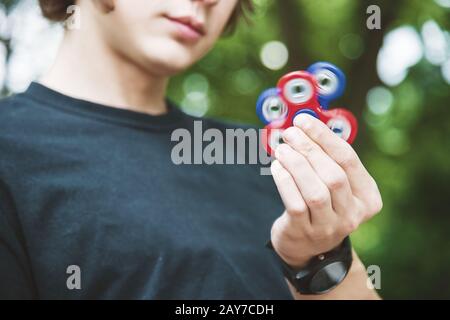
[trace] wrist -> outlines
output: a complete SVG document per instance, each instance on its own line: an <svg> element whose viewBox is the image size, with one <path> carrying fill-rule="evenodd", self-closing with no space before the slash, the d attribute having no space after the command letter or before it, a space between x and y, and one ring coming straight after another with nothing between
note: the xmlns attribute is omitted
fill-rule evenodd
<svg viewBox="0 0 450 320"><path fill-rule="evenodd" d="M288 253L280 247L276 241L271 241L272 248L283 261L290 266L295 269L300 269L305 267L314 259L323 260L325 253L333 251L342 245L340 243L334 247L329 250L325 250L324 252L316 253L305 253L304 255L297 252L293 255Z"/></svg>
<svg viewBox="0 0 450 320"><path fill-rule="evenodd" d="M266 247L267 247L273 250L279 256L282 261L293 268L298 269L300 269L306 266L306 265L316 256L312 254L308 254L302 255L296 254L295 256L287 254L278 246L276 241L270 240L266 243Z"/></svg>
<svg viewBox="0 0 450 320"><path fill-rule="evenodd" d="M321 294L326 293L338 286L346 277L352 265L352 251L350 238L346 237L342 243L334 249L325 253L305 258L282 256L275 249L270 240L266 245L269 248L274 252L275 256L279 262L284 275L286 278L299 293L308 295L313 294Z"/></svg>
<svg viewBox="0 0 450 320"><path fill-rule="evenodd" d="M286 255L285 256L282 252L278 251L274 248L275 251L285 263L295 269L299 269L303 268L308 265L308 263L316 256L314 255L310 255L302 257L290 257Z"/></svg>

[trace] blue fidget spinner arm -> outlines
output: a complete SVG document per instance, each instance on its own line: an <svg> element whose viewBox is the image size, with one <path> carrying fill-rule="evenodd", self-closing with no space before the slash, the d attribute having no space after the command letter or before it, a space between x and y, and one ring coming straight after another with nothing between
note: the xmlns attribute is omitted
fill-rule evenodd
<svg viewBox="0 0 450 320"><path fill-rule="evenodd" d="M329 63L323 62L317 62L309 67L307 71L315 76L317 80L318 85L320 89L319 98L319 102L322 108L328 110L331 102L336 99L342 96L345 90L346 86L346 78L344 74L340 69L333 65Z"/></svg>

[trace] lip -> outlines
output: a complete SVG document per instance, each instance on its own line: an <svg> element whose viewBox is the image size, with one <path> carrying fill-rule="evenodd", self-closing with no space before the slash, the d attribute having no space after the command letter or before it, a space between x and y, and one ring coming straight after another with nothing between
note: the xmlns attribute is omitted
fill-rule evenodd
<svg viewBox="0 0 450 320"><path fill-rule="evenodd" d="M192 42L196 42L206 34L203 23L198 21L194 17L190 16L183 16L177 17L165 16L168 20L172 22L177 28L177 33L179 37L185 40Z"/></svg>

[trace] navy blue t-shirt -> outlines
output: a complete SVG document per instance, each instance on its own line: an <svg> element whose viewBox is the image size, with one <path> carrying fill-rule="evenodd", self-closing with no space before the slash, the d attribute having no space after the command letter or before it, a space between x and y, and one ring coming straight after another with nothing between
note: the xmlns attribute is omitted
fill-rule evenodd
<svg viewBox="0 0 450 320"><path fill-rule="evenodd" d="M154 116L105 106L69 97L34 82L25 93L10 97L0 102L0 298L79 299L293 299L279 268L265 244L270 237L271 225L284 209L271 176L260 176L259 165L175 165L171 159L172 148L171 133L178 128L192 129L195 118L186 115L172 106L166 115ZM234 126L211 120L203 120L203 129L216 128L223 131Z"/></svg>

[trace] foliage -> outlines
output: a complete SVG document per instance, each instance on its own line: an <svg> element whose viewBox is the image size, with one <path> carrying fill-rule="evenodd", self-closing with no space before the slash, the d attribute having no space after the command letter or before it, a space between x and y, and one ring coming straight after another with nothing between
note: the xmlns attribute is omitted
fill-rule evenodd
<svg viewBox="0 0 450 320"><path fill-rule="evenodd" d="M259 124L254 111L255 100L263 89L273 86L281 75L289 71L306 68L310 63L320 60L330 61L342 67L349 81L345 95L338 104L352 109L359 118L361 129L355 147L369 170L376 179L383 194L384 208L381 214L361 228L353 237L353 243L367 265L380 265L382 278L381 294L386 298L450 298L450 132L449 83L444 80L439 67L423 58L409 70L408 75L400 84L390 87L382 83L377 72L377 58L386 34L396 28L407 25L413 27L420 34L424 22L433 20L445 31L449 46L449 9L438 5L437 1L425 0L368 1L346 0L255 0L258 9L249 27L243 24L235 35L225 38L196 66L171 81L170 96L182 104L191 90L206 91L208 116L248 123ZM282 69L277 71L268 70L261 62L260 51L265 42L279 40L287 45L290 55L289 63ZM367 95L374 88L382 89L393 100L384 112L374 113L367 105ZM366 26L366 9L369 4L379 4L382 15L382 30L368 30ZM13 1L1 1L9 6Z"/></svg>

